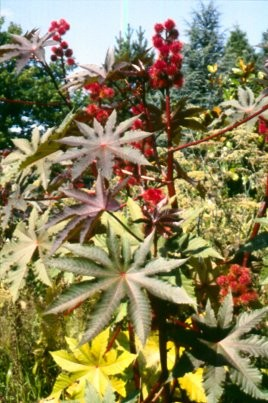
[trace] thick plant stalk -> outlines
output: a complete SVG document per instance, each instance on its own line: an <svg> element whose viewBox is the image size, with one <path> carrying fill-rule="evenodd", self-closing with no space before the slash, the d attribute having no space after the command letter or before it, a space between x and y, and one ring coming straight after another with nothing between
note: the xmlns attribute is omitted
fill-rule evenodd
<svg viewBox="0 0 268 403"><path fill-rule="evenodd" d="M173 176L173 167L174 159L173 152L171 152L172 148L172 136L171 123L171 119L170 100L169 89L167 89L166 100L166 122L167 142L168 146L167 167L167 175L166 179L168 191L168 194L170 198L174 196L176 194ZM175 207L177 206L172 206Z"/></svg>

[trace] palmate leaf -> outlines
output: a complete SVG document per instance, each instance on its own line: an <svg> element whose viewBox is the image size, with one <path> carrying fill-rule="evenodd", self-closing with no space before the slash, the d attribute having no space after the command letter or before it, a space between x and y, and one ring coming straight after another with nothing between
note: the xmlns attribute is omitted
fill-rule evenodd
<svg viewBox="0 0 268 403"><path fill-rule="evenodd" d="M64 209L63 212L48 222L47 227L50 227L62 221L69 220L63 230L59 232L51 250L51 254L55 252L59 247L70 235L74 235L75 232L79 232L80 242L82 243L90 236L93 225L96 219L100 216L102 212L107 211L113 212L119 209L121 205L112 197L115 195L115 191L106 190L103 177L99 173L96 183L96 189L95 193L88 193L85 191L78 189L62 189L62 192L67 196L72 198L80 203Z"/></svg>
<svg viewBox="0 0 268 403"><path fill-rule="evenodd" d="M0 46L0 63L7 61L13 58L17 58L16 68L16 72L19 73L27 63L33 56L42 63L46 63L45 56L45 46L51 46L58 43L55 41L50 39L54 34L54 32L50 32L46 34L42 37L39 36L39 30L32 30L31 32L22 36L11 34L11 39L13 40L13 44L8 44Z"/></svg>
<svg viewBox="0 0 268 403"><path fill-rule="evenodd" d="M82 69L79 71L74 73L67 77L68 82L63 87L63 89L67 89L71 87L75 89L81 88L88 84L97 80L101 82L107 79L114 79L123 78L122 71L125 67L130 65L130 63L124 62L115 63L114 48L109 48L106 54L105 61L103 65L90 64L82 65L78 66Z"/></svg>
<svg viewBox="0 0 268 403"><path fill-rule="evenodd" d="M8 243L6 243L0 253L0 259L1 263L0 274L1 278L9 284L11 294L14 300L18 298L19 291L23 286L29 270L30 264L38 279L43 283L49 286L51 285L51 281L45 262L45 256L48 252L51 246L48 232L44 229L44 225L48 217L48 212L39 217L36 209L34 208L30 214L28 227L24 222L19 222L15 229L12 240ZM39 260L33 260L33 255L38 251Z"/></svg>
<svg viewBox="0 0 268 403"><path fill-rule="evenodd" d="M193 372L187 373L182 377L178 378L178 381L180 385L180 387L186 391L187 395L191 401L194 401L198 403L206 403L207 399L203 388L202 381L203 368L199 368Z"/></svg>
<svg viewBox="0 0 268 403"><path fill-rule="evenodd" d="M92 339L108 324L116 310L122 300L127 299L129 315L135 330L143 345L146 341L151 325L151 319L152 315L148 293L169 301L180 304L194 304L194 302L182 288L173 286L152 276L158 273L167 273L181 266L187 260L183 259L166 260L162 258L156 258L146 264L146 261L153 241L154 233L150 234L135 252L130 261L129 252L123 242L116 238L113 232L109 227L108 233L107 246L109 253L103 251L99 254L99 249L94 246L78 245L66 245L76 256L76 260L70 257L48 260L47 264L52 267L72 272L94 277L91 281L74 284L56 300L46 314L62 312L73 307L79 302L93 295L93 292L102 292L101 297L96 305L95 310L88 325L88 329L81 340L81 344ZM98 253L100 257L96 262L95 258ZM96 273L96 265L101 269Z"/></svg>
<svg viewBox="0 0 268 403"><path fill-rule="evenodd" d="M73 121L75 116L71 111L64 119L58 127L50 128L46 131L42 137L41 142L37 146L34 153L29 155L21 162L19 166L20 170L24 170L29 166L34 164L38 161L47 158L48 156L57 152L60 150L60 144L56 141L65 136L70 129L72 125L74 125Z"/></svg>
<svg viewBox="0 0 268 403"><path fill-rule="evenodd" d="M81 122L77 122L78 129L83 136L68 136L58 141L74 148L68 151L61 156L57 161L74 160L72 174L74 179L78 177L96 160L98 169L100 169L103 176L109 179L112 175L112 171L115 158L119 158L141 165L151 165L139 150L124 144L137 142L147 137L152 135L152 133L141 131L133 131L125 132L131 127L137 117L134 117L126 120L115 127L117 114L115 109L109 117L104 128L96 119L94 119L93 128ZM121 135L126 132L123 137Z"/></svg>
<svg viewBox="0 0 268 403"><path fill-rule="evenodd" d="M22 173L21 172L21 165L27 160L37 153L38 148L46 141L50 134L48 130L45 135L41 136L39 129L37 127L33 129L32 134L31 140L23 139L13 139L12 141L17 149L10 153L2 162L4 167L13 164L14 166L14 171L13 175L17 175L20 173L22 179L31 173L31 170L34 169L37 175L37 179L36 186L41 185L46 191L48 184L51 170L51 166L54 161L55 156L59 154L59 152L54 152L50 157L40 155L38 161L34 161L25 167Z"/></svg>
<svg viewBox="0 0 268 403"><path fill-rule="evenodd" d="M222 367L206 366L204 369L203 378L204 376L204 387L206 391L207 403L213 403L218 402L223 392L223 384L226 376L225 369Z"/></svg>
<svg viewBox="0 0 268 403"><path fill-rule="evenodd" d="M107 389L111 388L122 396L126 396L125 386L124 382L116 377L120 375L136 358L136 355L130 353L120 346L116 350L114 349L105 352L109 341L109 328L101 333L90 344L86 344L77 348L78 340L70 338L65 338L70 351L64 350L59 350L51 353L54 360L63 370L69 373L67 378L64 374L60 374L55 383L50 397L60 397L61 393L69 388L74 384L78 382L80 384L82 391L85 391L87 382L94 387L101 396L107 395Z"/></svg>
<svg viewBox="0 0 268 403"><path fill-rule="evenodd" d="M267 104L267 97L264 97L262 93L256 100L253 93L251 89L247 87L244 90L241 86L238 89L238 100L231 100L222 102L220 105L221 108L224 109L224 113L233 120L241 119L259 110L265 105ZM246 123L246 124L249 129L253 127L258 119L259 116L256 116ZM268 117L268 112L267 111L260 115L267 119Z"/></svg>
<svg viewBox="0 0 268 403"><path fill-rule="evenodd" d="M239 315L234 326L233 303L230 292L219 310L217 320L212 319L211 313L212 309L209 303L206 309L206 314L198 319L203 336L199 340L216 352L216 354L224 358L226 363L225 367L215 366L219 368L217 376L216 370L209 366L205 373L205 381L204 385L208 396L211 396L209 402L218 402L222 391L222 384L225 377L223 373L228 366L232 380L243 388L244 392L249 394L255 398L268 400L268 395L259 389L261 378L261 373L258 369L254 367L249 358L252 357L268 358L268 341L263 337L256 335L245 337L268 313L268 307L249 312L245 312ZM202 358L206 363L206 358Z"/></svg>

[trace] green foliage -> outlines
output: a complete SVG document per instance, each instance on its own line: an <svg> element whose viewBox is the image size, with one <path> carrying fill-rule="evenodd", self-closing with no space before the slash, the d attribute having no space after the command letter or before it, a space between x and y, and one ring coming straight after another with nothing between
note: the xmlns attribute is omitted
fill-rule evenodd
<svg viewBox="0 0 268 403"><path fill-rule="evenodd" d="M52 44L49 33L40 38L37 29L23 35L14 26L0 34L4 108L19 95L22 101L30 97L28 108L18 108L12 115L7 107L3 116L3 144L7 144L7 126L12 131L18 126L19 138L12 139L13 149L1 154L0 202L1 214L1 286L0 291L1 327L8 329L7 338L1 334L0 361L5 364L0 376L1 395L8 401L14 390L13 379L19 386L14 401L35 401L49 395L44 401L103 402L133 403L155 401L234 402L236 394L229 399L235 388L241 387L251 401L268 398L263 388L266 377L267 333L262 323L267 313L267 229L267 174L266 91L259 88L266 83L264 75L258 75L253 61L240 49L248 49L245 35L236 28L225 48L226 60L235 59L230 74L223 78L223 43L219 28L219 15L213 3L201 4L189 28L190 42L185 49L185 87L181 88L180 74L181 46L175 24L171 19L155 26L154 47L160 55L155 63L140 28L134 41L129 27L125 40L119 37L116 52L109 48L103 65L87 64L68 77L64 58L49 66L44 58L44 47ZM234 55L236 38L243 40L238 54ZM51 357L62 368L58 378ZM45 107L43 113L39 107L44 100L54 103ZM34 77L41 89L29 85ZM262 107L261 126L255 127ZM211 110L204 109L220 103L224 97L225 101ZM18 58L16 71L13 58ZM23 343L28 345L22 355ZM13 366L5 363L8 358Z"/></svg>
<svg viewBox="0 0 268 403"><path fill-rule="evenodd" d="M224 47L224 54L223 58L221 62L221 68L225 71L229 72L232 67L233 69L235 62L242 58L246 63L254 61L256 57L254 48L250 44L246 32L242 31L238 25L235 25L231 31Z"/></svg>
<svg viewBox="0 0 268 403"><path fill-rule="evenodd" d="M208 4L200 3L198 10L194 11L187 33L189 40L185 46L184 51L184 66L185 84L182 93L188 96L191 102L206 107L212 107L216 105L221 98L221 89L217 86L209 85L209 73L207 67L220 62L223 52L223 35L220 31L220 14L211 0Z"/></svg>
<svg viewBox="0 0 268 403"><path fill-rule="evenodd" d="M135 360L136 355L129 352L119 345L116 350L106 351L109 339L109 329L106 329L95 338L91 343L91 345L85 344L81 347L77 347L78 340L71 338L65 338L71 352L70 353L65 350L56 351L51 353L52 357L61 368L67 372L72 373L67 375L62 373L57 378L50 397L59 398L63 391L67 389L67 394L72 398L82 398L86 389L86 382L88 381L104 399L107 399L107 392L111 394L110 388L116 391L121 395L126 396L125 383L121 377L122 372ZM78 384L76 390L70 388L76 381Z"/></svg>
<svg viewBox="0 0 268 403"><path fill-rule="evenodd" d="M160 273L168 273L182 265L186 260L175 259L169 261L159 257L146 264L146 259L152 243L154 233L147 237L144 242L135 252L133 257L128 242L119 241L114 233L109 228L107 239L108 254L103 250L95 246L90 247L78 245L67 245L67 248L77 256L49 260L48 265L64 271L68 271L83 276L93 276L95 280L87 280L71 286L48 310L46 314L62 312L71 309L97 293L102 291L102 296L88 325L88 329L81 340L80 345L92 339L107 325L118 307L121 301L127 297L129 302L128 313L140 340L144 345L150 331L152 316L148 294L144 290L157 297L178 304L193 304L193 301L182 288L175 287L151 276Z"/></svg>
<svg viewBox="0 0 268 403"><path fill-rule="evenodd" d="M38 217L38 212L34 207L29 218L28 228L21 220L17 225L13 233L13 238L10 242L5 244L1 251L0 257L1 263L1 270L0 274L2 279L4 278L9 285L10 292L14 300L18 299L19 291L24 285L28 274L30 265L34 273L41 282L49 286L52 285L50 277L45 264L45 256L52 245L49 240L49 234L44 228L48 215L48 210L42 217ZM37 258L33 258L37 252Z"/></svg>

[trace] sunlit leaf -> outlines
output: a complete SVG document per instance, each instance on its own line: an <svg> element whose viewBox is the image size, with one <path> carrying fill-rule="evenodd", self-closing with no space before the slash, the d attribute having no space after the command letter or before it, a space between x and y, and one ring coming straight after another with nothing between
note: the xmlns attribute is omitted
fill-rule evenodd
<svg viewBox="0 0 268 403"><path fill-rule="evenodd" d="M99 266L99 273L96 266L96 260L91 258L96 255L96 247L77 245L73 244L70 249L77 256L76 261L70 257L48 260L48 265L62 270L66 270L75 273L82 273L89 276L93 276L96 280L74 284L54 302L47 313L53 313L62 312L73 307L99 290L102 294L91 317L88 327L82 339L81 344L92 339L107 325L123 299L127 298L129 306L129 314L137 334L143 345L146 341L151 327L152 312L147 292L159 298L179 304L194 304L194 302L188 295L183 288L173 286L152 276L159 273L168 273L184 264L185 259L176 259L168 260L161 258L151 259L147 264L147 258L150 252L153 239L153 234L147 237L135 252L130 260L129 253L125 252L124 242L117 238L111 229L108 230L107 245L109 254L103 251ZM93 252L91 256L91 247Z"/></svg>

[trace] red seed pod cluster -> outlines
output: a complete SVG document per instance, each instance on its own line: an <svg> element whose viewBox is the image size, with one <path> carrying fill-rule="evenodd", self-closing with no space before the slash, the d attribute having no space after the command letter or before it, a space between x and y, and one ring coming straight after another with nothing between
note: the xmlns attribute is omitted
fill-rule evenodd
<svg viewBox="0 0 268 403"><path fill-rule="evenodd" d="M89 104L86 108L85 110L90 117L91 118L93 119L94 118L100 123L104 125L106 122L110 114L109 111L101 107L100 107L96 104Z"/></svg>
<svg viewBox="0 0 268 403"><path fill-rule="evenodd" d="M141 150L144 155L148 158L152 156L153 156L154 152L152 144L152 138L150 137L148 138L143 140L143 141L135 143L132 143L132 146ZM135 115L139 115L145 112L145 106L141 103L131 107L130 111L135 117ZM144 123L141 118L137 118L133 124L131 128L133 129L131 130L146 130L146 128Z"/></svg>
<svg viewBox="0 0 268 403"><path fill-rule="evenodd" d="M143 192L141 196L144 201L148 204L152 206L154 206L157 204L166 197L166 196L162 190L157 188L149 188Z"/></svg>
<svg viewBox="0 0 268 403"><path fill-rule="evenodd" d="M182 58L183 58L181 52L183 45L178 39L179 33L173 20L169 19L162 24L158 23L154 26L155 34L153 37L153 46L159 51L158 57L154 64L148 69L152 87L161 89L173 86L177 87L181 87L183 83L183 77L181 72Z"/></svg>
<svg viewBox="0 0 268 403"><path fill-rule="evenodd" d="M89 92L89 98L95 102L88 105L85 110L90 117L91 118L96 118L101 124L105 124L110 114L109 109L101 107L101 101L106 100L113 98L115 94L114 90L112 88L97 82L84 85L84 89Z"/></svg>
<svg viewBox="0 0 268 403"><path fill-rule="evenodd" d="M53 54L51 56L51 61L56 62L58 59L65 58L68 65L72 65L76 63L73 57L73 51L65 40L62 40L62 36L66 34L66 33L70 28L70 27L69 23L65 21L67 20L61 19L58 21L52 21L50 25L49 32L54 32L54 36L53 34L52 38L54 41L59 42L59 46L53 46L51 49Z"/></svg>
<svg viewBox="0 0 268 403"><path fill-rule="evenodd" d="M219 276L216 281L220 288L220 294L221 298L225 298L230 288L233 295L234 305L246 305L252 301L258 300L258 296L257 292L252 289L252 279L250 269L246 267L241 266L237 264L230 265L229 274Z"/></svg>
<svg viewBox="0 0 268 403"><path fill-rule="evenodd" d="M104 99L109 99L114 97L115 93L113 89L113 88L107 86L103 84L97 83L99 82L95 82L85 85L84 87L88 92L89 90L91 100L96 101L98 101Z"/></svg>

